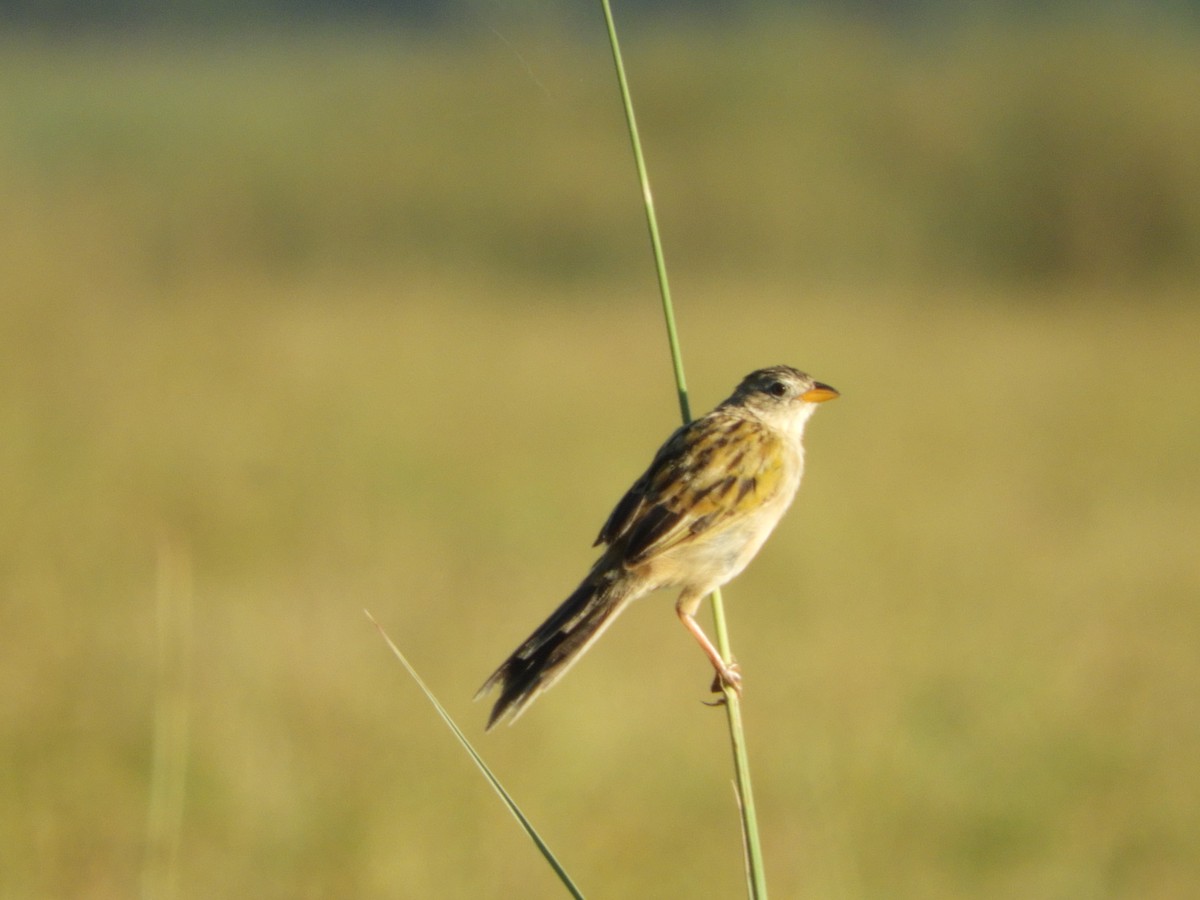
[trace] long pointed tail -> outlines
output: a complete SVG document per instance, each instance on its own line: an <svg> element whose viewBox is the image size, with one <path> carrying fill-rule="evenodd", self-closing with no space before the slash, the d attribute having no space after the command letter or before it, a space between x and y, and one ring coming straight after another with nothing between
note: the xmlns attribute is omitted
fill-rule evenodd
<svg viewBox="0 0 1200 900"><path fill-rule="evenodd" d="M500 685L500 695L491 712L487 725L488 731L499 721L515 721L529 704L557 681L600 635L607 626L633 597L623 573L609 571L591 574L486 681L476 695L476 700L495 686Z"/></svg>

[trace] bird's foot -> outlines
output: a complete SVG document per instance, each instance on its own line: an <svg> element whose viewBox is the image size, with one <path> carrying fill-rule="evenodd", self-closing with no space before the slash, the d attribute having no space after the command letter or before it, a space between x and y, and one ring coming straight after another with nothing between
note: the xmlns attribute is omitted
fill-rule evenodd
<svg viewBox="0 0 1200 900"><path fill-rule="evenodd" d="M732 690L734 694L740 697L742 689L742 677L739 664L731 661L730 663L722 663L720 667L716 668L711 687L712 692L720 695L717 699L705 704L712 706L720 706L726 704L726 690Z"/></svg>

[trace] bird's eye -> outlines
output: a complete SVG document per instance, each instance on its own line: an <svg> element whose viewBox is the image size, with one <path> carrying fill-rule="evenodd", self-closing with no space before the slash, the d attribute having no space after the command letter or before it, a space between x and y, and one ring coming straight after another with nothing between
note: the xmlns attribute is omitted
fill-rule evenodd
<svg viewBox="0 0 1200 900"><path fill-rule="evenodd" d="M787 394L787 385L781 381L773 381L766 386L766 391L774 397L781 398Z"/></svg>

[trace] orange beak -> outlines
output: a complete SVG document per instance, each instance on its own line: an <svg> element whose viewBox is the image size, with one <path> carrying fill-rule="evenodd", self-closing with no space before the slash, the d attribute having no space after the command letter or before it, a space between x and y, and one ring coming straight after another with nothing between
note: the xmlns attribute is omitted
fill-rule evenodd
<svg viewBox="0 0 1200 900"><path fill-rule="evenodd" d="M813 403L819 403L835 399L840 396L839 392L831 386L819 382L815 382L813 387L801 395L801 399Z"/></svg>

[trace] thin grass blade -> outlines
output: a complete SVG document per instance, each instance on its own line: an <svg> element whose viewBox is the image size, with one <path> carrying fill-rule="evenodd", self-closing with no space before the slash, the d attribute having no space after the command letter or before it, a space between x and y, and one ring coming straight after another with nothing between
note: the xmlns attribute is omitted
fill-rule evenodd
<svg viewBox="0 0 1200 900"><path fill-rule="evenodd" d="M376 628L391 651L423 693L504 804L536 846L571 895L579 900L583 900L583 895L532 824L453 719L380 624L369 611L364 610L367 617Z"/></svg>

